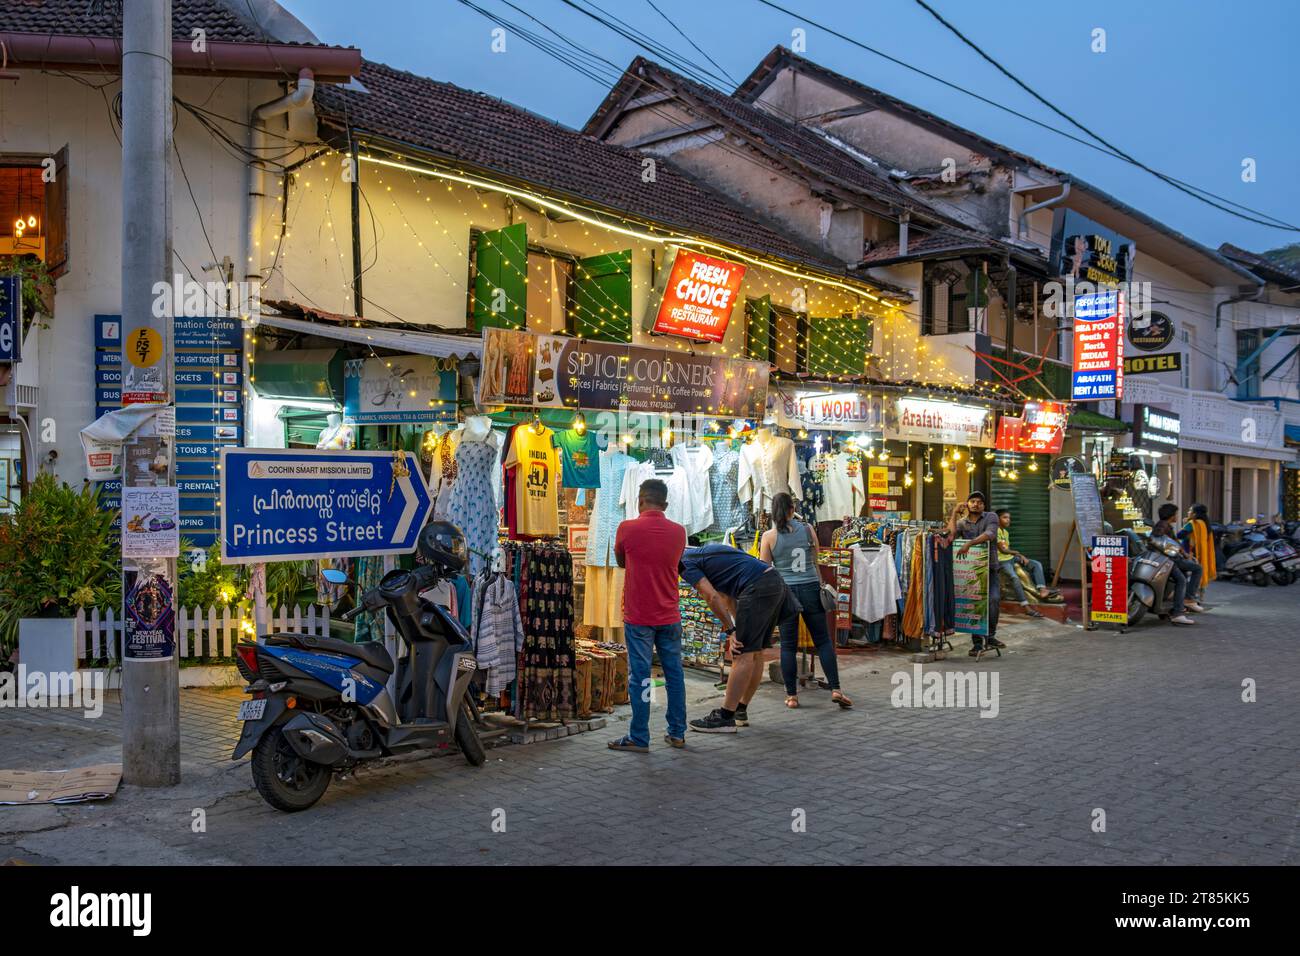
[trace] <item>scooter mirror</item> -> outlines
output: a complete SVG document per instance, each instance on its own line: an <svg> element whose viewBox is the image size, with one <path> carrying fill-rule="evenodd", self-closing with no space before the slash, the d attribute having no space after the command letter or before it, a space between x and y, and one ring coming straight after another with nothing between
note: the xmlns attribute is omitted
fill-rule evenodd
<svg viewBox="0 0 1300 956"><path fill-rule="evenodd" d="M345 585L349 583L349 579L346 573L337 569L328 568L321 571L322 577L331 584L338 585Z"/></svg>

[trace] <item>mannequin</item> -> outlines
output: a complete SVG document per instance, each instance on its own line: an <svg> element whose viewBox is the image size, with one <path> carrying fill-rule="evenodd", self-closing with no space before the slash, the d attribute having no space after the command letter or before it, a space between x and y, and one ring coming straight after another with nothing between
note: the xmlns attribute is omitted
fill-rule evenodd
<svg viewBox="0 0 1300 956"><path fill-rule="evenodd" d="M327 426L320 434L316 447L318 449L341 450L351 449L353 445L353 429L350 424L345 423L341 414L336 412L327 414Z"/></svg>

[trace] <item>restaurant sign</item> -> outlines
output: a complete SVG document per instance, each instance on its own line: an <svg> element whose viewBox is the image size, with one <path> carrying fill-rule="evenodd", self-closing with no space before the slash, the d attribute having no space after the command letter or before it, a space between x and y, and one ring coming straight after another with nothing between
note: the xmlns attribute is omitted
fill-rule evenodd
<svg viewBox="0 0 1300 956"><path fill-rule="evenodd" d="M878 432L884 427L886 402L882 396L869 396L865 393L856 391L796 390L773 389L769 399L769 416L781 427L796 429L865 432Z"/></svg>
<svg viewBox="0 0 1300 956"><path fill-rule="evenodd" d="M988 408L926 399L899 398L886 422L885 438L926 443L984 447L994 447L994 414Z"/></svg>
<svg viewBox="0 0 1300 956"><path fill-rule="evenodd" d="M1032 454L1059 454L1062 448L1068 416L1067 406L1063 403L1030 401L1026 403L1021 417L1002 416L999 421L996 449Z"/></svg>
<svg viewBox="0 0 1300 956"><path fill-rule="evenodd" d="M1124 307L1124 294L1117 290L1109 290L1075 297L1071 401L1120 400L1123 394L1123 363L1124 353L1121 317Z"/></svg>
<svg viewBox="0 0 1300 956"><path fill-rule="evenodd" d="M499 328L483 329L483 356L478 388L479 406L514 406L702 414L761 419L765 413L769 363L657 349Z"/></svg>
<svg viewBox="0 0 1300 956"><path fill-rule="evenodd" d="M682 336L693 340L717 343L723 341L746 269L744 265L729 262L682 249L677 249L663 286L657 290L659 295L650 297L654 316L648 324L652 333Z"/></svg>

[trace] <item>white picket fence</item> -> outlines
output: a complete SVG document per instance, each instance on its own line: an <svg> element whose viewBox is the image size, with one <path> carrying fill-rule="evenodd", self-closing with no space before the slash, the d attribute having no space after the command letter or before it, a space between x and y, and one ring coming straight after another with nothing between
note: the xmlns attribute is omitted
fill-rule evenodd
<svg viewBox="0 0 1300 956"><path fill-rule="evenodd" d="M178 608L176 636L180 659L233 659L235 645L243 636L252 636L252 612L230 607L203 609L195 605L192 609ZM75 628L82 662L118 659L120 654L121 624L115 608L79 608L75 618ZM326 606L313 605L287 608L283 605L269 617L269 633L294 632L328 637L330 628L330 609ZM244 630L245 620L250 630Z"/></svg>

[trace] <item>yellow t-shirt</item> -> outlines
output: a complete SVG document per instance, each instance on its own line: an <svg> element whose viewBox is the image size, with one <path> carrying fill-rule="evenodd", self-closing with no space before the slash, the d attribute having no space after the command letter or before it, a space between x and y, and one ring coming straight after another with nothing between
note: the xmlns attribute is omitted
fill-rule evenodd
<svg viewBox="0 0 1300 956"><path fill-rule="evenodd" d="M515 493L516 531L521 534L537 536L554 536L559 534L558 510L560 479L558 453L553 441L553 432L545 427L539 434L530 424L517 427L504 465L515 468Z"/></svg>

